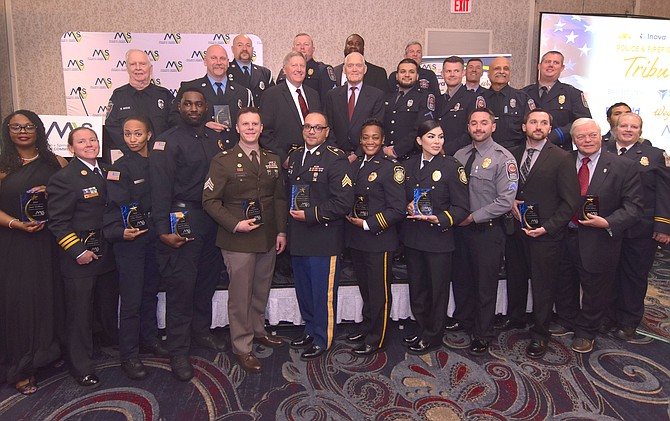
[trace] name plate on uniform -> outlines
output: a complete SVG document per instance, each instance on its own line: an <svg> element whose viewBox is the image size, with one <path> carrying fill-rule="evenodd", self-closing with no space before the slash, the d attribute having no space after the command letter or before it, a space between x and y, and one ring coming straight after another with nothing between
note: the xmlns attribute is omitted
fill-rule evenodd
<svg viewBox="0 0 670 421"><path fill-rule="evenodd" d="M131 204L120 207L123 218L124 226L127 229L132 229L136 228L141 231L149 229L147 221L146 215L142 210L138 203L131 203Z"/></svg>
<svg viewBox="0 0 670 421"><path fill-rule="evenodd" d="M291 210L303 210L311 207L310 196L310 186L302 184L300 185L292 185Z"/></svg>
<svg viewBox="0 0 670 421"><path fill-rule="evenodd" d="M170 219L171 233L179 235L180 237L189 238L194 238L193 235L192 229L190 225L188 215L188 210L183 212L174 212L170 213Z"/></svg>
<svg viewBox="0 0 670 421"><path fill-rule="evenodd" d="M580 220L588 220L592 216L599 216L599 197L595 195L587 195L584 197L584 201L581 208L580 216Z"/></svg>
<svg viewBox="0 0 670 421"><path fill-rule="evenodd" d="M231 127L231 118L230 109L229 105L214 105L214 118L215 122L226 126Z"/></svg>
<svg viewBox="0 0 670 421"><path fill-rule="evenodd" d="M367 195L355 195L355 201L353 209L353 216L356 218L364 219L368 218L369 214L369 199Z"/></svg>
<svg viewBox="0 0 670 421"><path fill-rule="evenodd" d="M529 229L533 229L540 228L540 222L538 205L535 203L522 203L518 205L521 217L521 224L522 228Z"/></svg>
<svg viewBox="0 0 670 421"><path fill-rule="evenodd" d="M80 236L80 238L83 238L83 242L87 250L93 252L98 258L102 257L101 250L101 234L100 230L89 230L83 232Z"/></svg>
<svg viewBox="0 0 670 421"><path fill-rule="evenodd" d="M25 192L20 196L22 212L20 216L21 222L44 222L48 220L47 207L47 200L45 192L39 192L31 193Z"/></svg>
<svg viewBox="0 0 670 421"><path fill-rule="evenodd" d="M244 200L242 203L244 214L245 219L255 219L254 225L258 225L262 224L261 205L259 199L250 199L248 200Z"/></svg>
<svg viewBox="0 0 670 421"><path fill-rule="evenodd" d="M430 189L424 189L414 188L414 198L413 202L414 208L414 215L433 215L433 207L432 202L430 196Z"/></svg>

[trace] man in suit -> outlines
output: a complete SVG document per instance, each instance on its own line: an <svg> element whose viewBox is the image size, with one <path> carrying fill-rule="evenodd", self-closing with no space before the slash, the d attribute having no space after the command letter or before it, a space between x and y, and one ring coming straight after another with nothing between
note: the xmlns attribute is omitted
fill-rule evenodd
<svg viewBox="0 0 670 421"><path fill-rule="evenodd" d="M203 92L208 106L206 117L206 127L220 133L223 149L230 149L237 143L239 136L234 129L237 118L237 113L240 108L253 105L253 97L251 91L238 83L228 80L227 73L229 66L229 61L226 50L220 45L215 44L208 47L203 63L207 69L206 75L201 78L182 82L177 95L186 89L192 87L197 88ZM180 121L178 106L178 101L173 101L172 112L176 121ZM215 106L218 111L219 106L225 106L229 112L230 122L226 121L228 117L221 113L215 114Z"/></svg>
<svg viewBox="0 0 670 421"><path fill-rule="evenodd" d="M365 61L368 70L365 75L364 82L369 85L386 92L389 90L387 78L387 73L385 69L381 67ZM359 34L352 34L345 40L344 54L345 58L354 51L364 56L364 40ZM345 63L338 65L334 68L336 81L339 86L345 85L347 81L344 69Z"/></svg>
<svg viewBox="0 0 670 421"><path fill-rule="evenodd" d="M464 62L462 58L457 56L450 56L443 61L442 76L447 86L447 91L439 98L436 116L445 135L444 152L448 155L453 155L457 151L471 142L468 132L468 118L475 108L481 108L476 105L478 100L482 109L485 105L482 98L468 91L462 84L462 79L464 67Z"/></svg>
<svg viewBox="0 0 670 421"><path fill-rule="evenodd" d="M283 344L281 339L267 333L265 329L265 315L276 256L284 251L286 244L286 227L288 210L283 175L280 169L281 163L278 156L259 147L260 134L263 128L259 111L254 108L241 108L236 128L240 135L240 141L233 149L219 154L212 160L203 192L203 208L218 223L217 245L221 250L230 279L228 305L232 350L242 368L251 373L260 373L261 365L251 349L253 341L275 349Z"/></svg>
<svg viewBox="0 0 670 421"><path fill-rule="evenodd" d="M311 111L321 111L321 103L318 93L304 83L305 77L306 65L304 56L299 51L292 51L286 55L283 61L283 69L285 76L285 80L270 88L261 99L260 107L263 117L263 129L260 142L261 146L279 155L284 168L286 168L288 153L302 144L302 130L305 116Z"/></svg>
<svg viewBox="0 0 670 421"><path fill-rule="evenodd" d="M326 99L326 112L332 128L335 145L347 153L350 162L356 159L356 154L361 155L359 142L362 124L367 118L374 117L383 120L383 102L384 92L366 83L364 77L367 71L367 66L361 53L353 52L345 58L344 69L347 81L344 85L328 92Z"/></svg>
<svg viewBox="0 0 670 421"><path fill-rule="evenodd" d="M254 104L259 104L261 97L265 90L275 84L273 79L271 70L265 67L257 65L253 63L254 53L253 45L251 40L246 34L238 34L234 39L231 47L234 57L227 71L228 80L236 82L252 91Z"/></svg>
<svg viewBox="0 0 670 421"><path fill-rule="evenodd" d="M546 352L550 334L548 330L554 302L553 289L557 282L562 242L567 230L567 225L579 206L580 197L579 186L572 156L546 140L551 128L551 116L545 110L535 109L527 114L522 125L526 138L525 145L510 150L520 165L520 178L518 191L512 212L516 220L514 235L507 237L506 247L508 316L510 326L524 328L525 324L528 280L532 275L533 311L536 324L530 329L531 341L526 350L526 355L531 358L541 358ZM519 207L522 203L529 211L522 214Z"/></svg>
<svg viewBox="0 0 670 421"><path fill-rule="evenodd" d="M432 93L436 98L442 96L436 74L432 70L421 67L422 57L422 45L417 41L412 41L406 45L404 56L405 59L410 59L416 62L419 69L418 72L418 87L425 91ZM389 90L392 94L398 91L400 87L399 81L396 70L390 74L388 80Z"/></svg>
<svg viewBox="0 0 670 421"><path fill-rule="evenodd" d="M479 58L470 58L467 63L465 69L466 81L465 86L468 91L472 91L476 94L480 94L487 89L480 85L481 79L483 75L483 61Z"/></svg>
<svg viewBox="0 0 670 421"><path fill-rule="evenodd" d="M300 355L304 361L320 357L332 344L337 316L336 312L341 253L344 246L344 218L351 210L354 202L352 181L348 174L349 164L343 151L325 143L329 130L326 116L316 111L306 115L303 133L304 145L292 151L289 157L288 176L292 191L289 225L290 244L297 298L302 318L305 322L304 334L291 342L291 348L308 348Z"/></svg>
<svg viewBox="0 0 670 421"><path fill-rule="evenodd" d="M563 243L564 248L560 265L560 272L555 301L559 324L575 332L571 347L577 353L587 353L591 351L606 309L608 294L602 293L611 289L615 271L618 265L624 231L637 222L643 214L643 201L640 177L633 161L606 152L601 149L602 141L600 127L593 119L581 118L572 123L570 134L577 148L572 154L579 182L582 204L568 226L568 233ZM580 285L582 293L580 310Z"/></svg>
<svg viewBox="0 0 670 421"><path fill-rule="evenodd" d="M579 118L591 118L591 114L583 92L571 85L563 83L558 80L565 67L563 54L558 51L549 51L543 55L538 65L539 73L538 82L527 86L522 89L533 101L535 106L542 108L551 114L553 119L553 129L549 136L550 141L566 150L572 150L572 141L570 135L570 129L572 122Z"/></svg>
<svg viewBox="0 0 670 421"><path fill-rule="evenodd" d="M666 244L670 243L670 171L668 170L665 151L641 142L642 120L638 114L628 112L619 115L612 130L616 133L616 140L607 144L607 151L616 154L633 161L641 177L643 189L644 213L637 223L625 231L620 260L608 314L617 328L613 333L618 338L628 342L639 342L645 339L635 332L644 314L644 300L646 295L648 275L653 263L658 243Z"/></svg>

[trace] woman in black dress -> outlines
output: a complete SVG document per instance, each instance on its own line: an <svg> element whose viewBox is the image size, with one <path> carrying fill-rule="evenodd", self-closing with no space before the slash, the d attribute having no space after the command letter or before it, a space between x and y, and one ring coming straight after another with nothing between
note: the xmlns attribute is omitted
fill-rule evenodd
<svg viewBox="0 0 670 421"><path fill-rule="evenodd" d="M59 300L56 295L60 292L58 266L54 239L46 228L46 222L26 221L20 196L43 191L50 177L66 164L65 160L54 155L49 148L43 122L31 111L19 110L6 117L2 126L2 144L0 156L0 269L0 364L6 366L6 381L14 386L21 394L28 395L37 392L36 370L59 358L60 351L57 341L57 311Z"/></svg>

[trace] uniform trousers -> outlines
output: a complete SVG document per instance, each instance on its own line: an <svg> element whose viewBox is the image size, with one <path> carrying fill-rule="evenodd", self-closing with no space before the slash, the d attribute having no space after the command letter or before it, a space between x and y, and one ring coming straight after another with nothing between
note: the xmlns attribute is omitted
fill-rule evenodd
<svg viewBox="0 0 670 421"><path fill-rule="evenodd" d="M265 328L265 318L268 298L273 276L273 271L277 254L274 246L270 251L263 253L249 253L221 250L230 281L228 289L228 313L230 328L230 334L233 353L240 355L251 353L254 337L262 337L267 335Z"/></svg>
<svg viewBox="0 0 670 421"><path fill-rule="evenodd" d="M114 294L118 294L116 272L110 271L103 274L74 278L63 276L65 300L66 322L67 354L72 375L76 377L80 377L94 373L94 364L92 360L93 348L93 328L94 312L97 319L103 323L103 332L107 335L113 335L116 329L117 302L112 303L107 297ZM109 314L114 314L114 320L110 319Z"/></svg>
<svg viewBox="0 0 670 421"><path fill-rule="evenodd" d="M365 343L381 348L384 342L389 316L391 304L391 294L392 266L393 252L368 252L352 249L351 256L354 270L363 302L363 320L360 333L366 334Z"/></svg>
<svg viewBox="0 0 670 421"><path fill-rule="evenodd" d="M296 293L302 318L305 323L304 333L313 336L315 344L326 350L331 346L335 331L338 287L341 266L339 256L292 256L292 260Z"/></svg>
<svg viewBox="0 0 670 421"><path fill-rule="evenodd" d="M159 289L160 279L156 258L156 235L150 229L132 241L121 241L113 244L119 278L120 305L119 320L119 348L121 361L125 361L131 358L137 358L140 344L152 345L158 341L157 314L157 294Z"/></svg>
<svg viewBox="0 0 670 421"><path fill-rule="evenodd" d="M451 278L452 258L452 252L431 252L414 249L410 247L405 247L411 310L418 325L417 335L432 344L441 341L443 328L445 322L449 296L449 286Z"/></svg>
<svg viewBox="0 0 670 421"><path fill-rule="evenodd" d="M216 223L201 209L192 209L187 211L194 238L175 250L159 241L157 249L159 269L166 289L166 329L168 337L167 347L171 355L185 355L189 353L191 335L199 337L210 334L212 314L212 300L223 264L221 255L215 244L216 232Z"/></svg>

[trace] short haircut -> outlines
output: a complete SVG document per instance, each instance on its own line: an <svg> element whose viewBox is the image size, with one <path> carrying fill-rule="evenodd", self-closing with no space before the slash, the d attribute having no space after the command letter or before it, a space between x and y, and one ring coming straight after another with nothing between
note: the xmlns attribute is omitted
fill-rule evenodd
<svg viewBox="0 0 670 421"><path fill-rule="evenodd" d="M327 127L329 123L328 120L328 118L325 113L318 111L310 111L308 115L308 116L311 114L317 114L323 117L324 120L326 124Z"/></svg>
<svg viewBox="0 0 670 421"><path fill-rule="evenodd" d="M262 115L260 111L257 107L253 106L248 106L250 107L244 107L240 108L237 115L238 117L244 114L258 114L261 119L261 124L262 122Z"/></svg>
<svg viewBox="0 0 670 421"><path fill-rule="evenodd" d="M92 128L88 127L81 126L74 129L69 133L67 143L68 141L68 145L72 146L73 144L74 135L78 132L80 131L87 130L94 134L94 135L98 140L98 136L97 134Z"/></svg>
<svg viewBox="0 0 670 421"><path fill-rule="evenodd" d="M122 127L124 127L127 122L130 121L137 121L143 124L147 132L151 132L152 128L152 125L148 117L144 116L146 115L136 114L138 115L133 115L126 118L123 122Z"/></svg>
<svg viewBox="0 0 670 421"><path fill-rule="evenodd" d="M405 50L405 55L407 53L410 47L414 45L418 45L421 49L423 49L422 44L418 41L412 41L407 44L406 43Z"/></svg>
<svg viewBox="0 0 670 421"><path fill-rule="evenodd" d="M302 59L306 61L305 57L302 52L296 51L290 51L284 58L282 67L284 67L287 65L291 58L296 57L301 57Z"/></svg>
<svg viewBox="0 0 670 421"><path fill-rule="evenodd" d="M607 110L606 115L608 119L612 117L613 108L624 106L628 108L630 110L632 110L630 106L627 104L623 102L617 102L609 107Z"/></svg>
<svg viewBox="0 0 670 421"><path fill-rule="evenodd" d="M574 137L574 133L577 128L582 126L586 124L593 123L595 124L598 132L599 134L601 131L601 129L598 123L594 120L590 118L580 118L576 120L575 120L572 125L570 131L571 138L572 137Z"/></svg>
<svg viewBox="0 0 670 421"><path fill-rule="evenodd" d="M366 127L371 126L375 126L380 128L382 132L382 134L384 133L384 129L382 121L380 119L373 117L372 117L365 120L364 121L361 127L361 131Z"/></svg>
<svg viewBox="0 0 670 421"><path fill-rule="evenodd" d="M550 124L553 124L553 118L551 114L547 111L541 108L535 108L527 113L524 117L523 124L527 124L528 121L531 114L538 113L545 113L549 116L549 120Z"/></svg>
<svg viewBox="0 0 670 421"><path fill-rule="evenodd" d="M468 65L472 62L478 62L482 64L483 66L483 62L482 59L475 57L468 59L466 66L467 65Z"/></svg>
<svg viewBox="0 0 670 421"><path fill-rule="evenodd" d="M459 63L464 66L465 66L464 60L461 57L457 56L450 56L446 58L445 58L443 62L443 66L447 63Z"/></svg>
<svg viewBox="0 0 670 421"><path fill-rule="evenodd" d="M398 71L400 67L400 65L409 63L415 65L416 67L417 73L419 70L419 65L414 60L409 58L405 58L398 63L397 68L396 70Z"/></svg>
<svg viewBox="0 0 670 421"><path fill-rule="evenodd" d="M471 119L473 114L480 112L483 112L488 114L493 122L495 122L495 118L496 118L495 114L489 108L483 107L479 107L481 108L477 108L471 112L468 116L467 122L469 123Z"/></svg>
<svg viewBox="0 0 670 421"><path fill-rule="evenodd" d="M126 63L129 59L130 54L134 52L138 52L142 54L146 59L146 61L150 63L150 61L149 57L145 51L140 49L131 49L127 50L125 55Z"/></svg>
<svg viewBox="0 0 670 421"><path fill-rule="evenodd" d="M540 62L544 61L545 57L550 54L556 54L561 56L561 63L565 62L564 61L564 55L559 51L555 50L551 50L543 54L540 60Z"/></svg>
<svg viewBox="0 0 670 421"><path fill-rule="evenodd" d="M202 89L198 87L188 87L178 92L176 100L178 104L180 103L184 95L188 92L192 92L199 93L203 98L206 104L207 102L206 96Z"/></svg>

